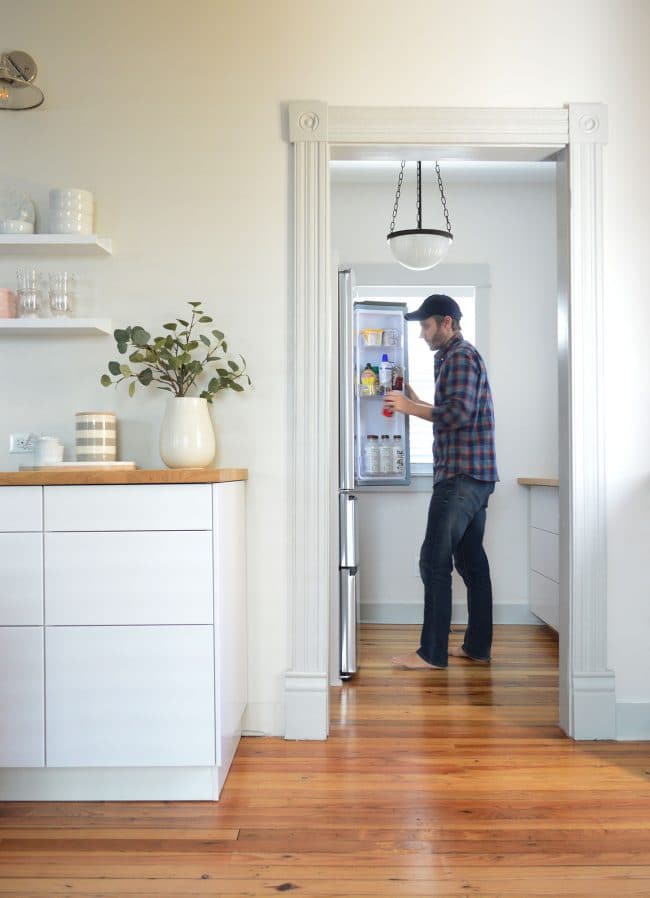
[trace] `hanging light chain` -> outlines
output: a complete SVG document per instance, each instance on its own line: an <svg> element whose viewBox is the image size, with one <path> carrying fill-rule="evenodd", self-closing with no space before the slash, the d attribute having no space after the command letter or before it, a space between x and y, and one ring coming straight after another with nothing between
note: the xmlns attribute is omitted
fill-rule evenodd
<svg viewBox="0 0 650 898"><path fill-rule="evenodd" d="M399 203L404 173L405 161L402 160L398 180L390 228L390 233L393 233L395 226Z"/></svg>
<svg viewBox="0 0 650 898"><path fill-rule="evenodd" d="M449 215L448 213L447 206L440 169L438 161L436 161L435 170L437 175L439 192L441 197L441 201L446 222L447 230L450 236L452 232Z"/></svg>

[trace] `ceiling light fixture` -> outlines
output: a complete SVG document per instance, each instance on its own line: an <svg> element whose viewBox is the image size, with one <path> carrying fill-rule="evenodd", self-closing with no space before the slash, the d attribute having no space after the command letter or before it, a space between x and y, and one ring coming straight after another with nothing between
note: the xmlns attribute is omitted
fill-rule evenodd
<svg viewBox="0 0 650 898"><path fill-rule="evenodd" d="M436 160L435 167L441 200L446 221L447 231L422 228L421 169L421 162L417 161L417 225L416 229L394 230L406 162L402 160L397 186L390 229L387 239L392 253L397 262L405 267L415 270L424 270L432 268L440 262L453 242L453 237L439 165Z"/></svg>
<svg viewBox="0 0 650 898"><path fill-rule="evenodd" d="M21 110L36 108L44 102L44 94L33 82L37 73L37 68L33 58L23 51L13 51L0 54L0 109Z"/></svg>

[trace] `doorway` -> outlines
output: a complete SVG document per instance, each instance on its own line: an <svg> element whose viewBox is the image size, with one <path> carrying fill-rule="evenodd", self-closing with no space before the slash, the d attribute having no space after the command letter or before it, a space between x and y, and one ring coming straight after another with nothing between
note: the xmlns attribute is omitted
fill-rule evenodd
<svg viewBox="0 0 650 898"><path fill-rule="evenodd" d="M572 738L612 738L615 733L614 675L606 667L604 479L602 419L601 322L602 287L601 242L602 147L606 139L606 109L598 104L573 104L568 109L518 110L336 108L317 101L289 104L289 139L294 147L294 301L290 311L294 351L291 419L294 453L290 461L289 481L294 485L290 499L291 668L285 676L286 738L326 738L328 723L327 687L329 611L335 579L336 506L330 478L336 464L336 443L327 426L336 416L335 363L335 317L329 266L329 158L343 152L345 158L404 158L555 159L558 170L560 411L560 502L561 506L560 609L560 726ZM318 372L316 378L304 378L305 369Z"/></svg>

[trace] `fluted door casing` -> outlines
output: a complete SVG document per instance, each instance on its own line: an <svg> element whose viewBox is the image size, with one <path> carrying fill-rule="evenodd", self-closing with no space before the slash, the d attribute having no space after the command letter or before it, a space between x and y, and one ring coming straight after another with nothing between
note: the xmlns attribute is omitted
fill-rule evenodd
<svg viewBox="0 0 650 898"><path fill-rule="evenodd" d="M170 468L198 468L207 467L214 459L216 448L215 433L206 399L195 397L171 397L168 402L161 426L159 449L161 457L166 466Z"/></svg>

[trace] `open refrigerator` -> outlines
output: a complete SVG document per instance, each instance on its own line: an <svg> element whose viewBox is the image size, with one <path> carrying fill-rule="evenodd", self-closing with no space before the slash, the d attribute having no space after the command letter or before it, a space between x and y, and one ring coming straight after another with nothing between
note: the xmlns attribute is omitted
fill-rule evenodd
<svg viewBox="0 0 650 898"><path fill-rule="evenodd" d="M339 270L339 571L340 593L340 676L346 680L358 670L358 632L360 595L359 546L357 520L358 494L369 489L389 489L410 484L408 416L397 413L385 416L383 395L388 389L399 388L408 382L408 360L405 317L406 303L355 300L352 270ZM376 377L370 378L369 368Z"/></svg>

